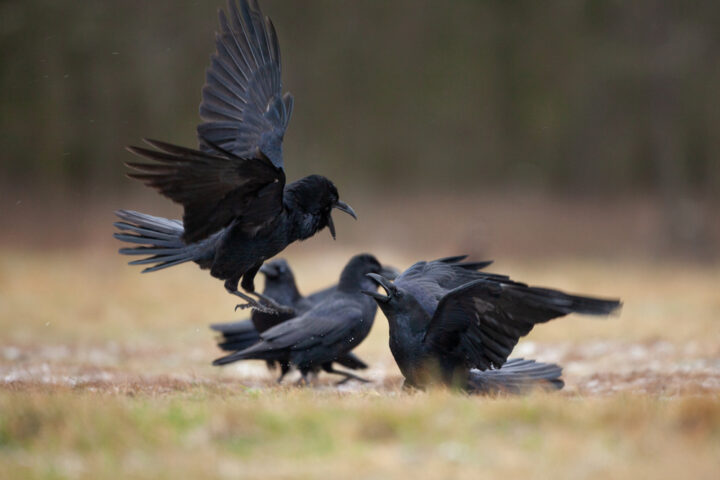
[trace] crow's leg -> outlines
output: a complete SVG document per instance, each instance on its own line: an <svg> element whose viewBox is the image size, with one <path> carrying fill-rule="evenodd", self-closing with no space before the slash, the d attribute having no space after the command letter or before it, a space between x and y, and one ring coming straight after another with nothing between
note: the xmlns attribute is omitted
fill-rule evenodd
<svg viewBox="0 0 720 480"><path fill-rule="evenodd" d="M238 280L230 279L225 282L225 287L228 292L241 298L248 303L236 305L235 310L250 308L254 308L264 313L275 314L278 312L270 307L268 307L263 305L253 298L241 292L237 289Z"/></svg>
<svg viewBox="0 0 720 480"><path fill-rule="evenodd" d="M323 369L327 372L333 374L341 375L345 377L344 379L336 383L336 385L341 385L353 379L358 381L362 383L370 383L370 381L366 379L356 375L349 372L334 369L333 364L324 364Z"/></svg>
<svg viewBox="0 0 720 480"><path fill-rule="evenodd" d="M309 372L305 370L301 370L301 377L296 383L297 386L309 386L311 383Z"/></svg>
<svg viewBox="0 0 720 480"><path fill-rule="evenodd" d="M296 313L295 309L291 307L279 304L274 300L268 297L261 293L257 292L253 292L250 294L255 296L264 304L273 309L275 314L290 314L295 315Z"/></svg>
<svg viewBox="0 0 720 480"><path fill-rule="evenodd" d="M242 277L241 287L248 295L252 295L258 298L262 303L256 301L254 302L248 302L248 304L253 303L252 307L264 313L273 314L293 314L294 310L290 308L279 304L272 299L260 293L255 291L254 279L262 265L262 261L261 263L256 264L244 273ZM253 304L260 304L263 307L257 307ZM244 309L248 307L240 307Z"/></svg>
<svg viewBox="0 0 720 480"><path fill-rule="evenodd" d="M229 292L241 298L247 302L247 303L236 304L235 310L251 308L255 309L264 313L273 314L277 314L278 312L270 307L260 304L258 301L251 297L246 295L241 292L236 290L237 291L231 291Z"/></svg>
<svg viewBox="0 0 720 480"><path fill-rule="evenodd" d="M290 370L290 366L289 364L285 362L281 362L280 364L281 368L281 372L280 376L276 379L277 384L281 384L283 379Z"/></svg>

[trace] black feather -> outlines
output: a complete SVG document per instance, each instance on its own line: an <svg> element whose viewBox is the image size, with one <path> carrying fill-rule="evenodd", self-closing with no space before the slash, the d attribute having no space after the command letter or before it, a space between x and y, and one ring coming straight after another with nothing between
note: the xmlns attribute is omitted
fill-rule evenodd
<svg viewBox="0 0 720 480"><path fill-rule="evenodd" d="M511 364L506 362L519 339L529 333L535 325L572 313L605 315L618 309L621 304L616 300L607 300L567 294L556 290L529 286L513 281L506 276L477 271L487 266L490 262L463 262L464 256L446 258L431 262L419 262L398 276L394 283L375 277L385 288L387 296L374 296L390 323L390 349L408 384L421 387L436 382L457 386L473 391L489 393L498 390L498 384L508 390L521 390L540 379L547 380L555 387L562 386L559 367L518 361ZM520 377L521 368L526 368L527 382ZM509 365L502 374L493 372L504 365ZM547 372L548 378L540 377Z"/></svg>

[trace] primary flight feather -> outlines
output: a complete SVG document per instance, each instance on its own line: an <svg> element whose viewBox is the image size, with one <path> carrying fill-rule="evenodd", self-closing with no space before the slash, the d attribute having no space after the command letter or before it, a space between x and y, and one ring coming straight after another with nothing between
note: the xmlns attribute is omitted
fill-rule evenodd
<svg viewBox="0 0 720 480"><path fill-rule="evenodd" d="M192 261L215 277L224 280L226 289L247 301L241 307L254 307L264 311L284 311L283 306L255 291L254 278L264 261L276 255L294 241L306 239L327 227L334 239L335 229L331 214L332 209L338 209L356 218L353 208L340 200L335 184L321 175L310 175L287 185L283 166L282 141L292 112L293 97L282 93L280 53L276 32L270 19L264 16L255 0L230 0L227 12L219 11L220 30L216 36L216 52L207 71L200 109L202 122L197 129L199 149L186 148L155 140L146 140L150 147L128 147L129 151L153 162L128 162L128 166L137 171L128 174L184 207L182 223L122 209L116 213L118 217L116 238L139 246L120 249L121 254L145 256L131 264L149 265L144 273ZM247 293L265 301L261 303L237 289L242 279L241 286Z"/></svg>

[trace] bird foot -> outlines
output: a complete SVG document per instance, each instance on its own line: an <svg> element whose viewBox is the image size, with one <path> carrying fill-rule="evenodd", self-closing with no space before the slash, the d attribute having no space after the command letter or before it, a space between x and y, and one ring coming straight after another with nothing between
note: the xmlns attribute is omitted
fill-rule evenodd
<svg viewBox="0 0 720 480"><path fill-rule="evenodd" d="M254 292L253 295L257 296L260 301L260 305L261 305L267 309L263 310L256 307L252 307L265 313L273 314L277 315L281 314L288 315L295 315L297 311L293 308L278 303L274 300L262 294Z"/></svg>
<svg viewBox="0 0 720 480"><path fill-rule="evenodd" d="M234 311L251 308L263 313L276 315L283 314L295 316L296 312L292 307L279 304L272 299L260 293L254 292L247 292L251 295L256 296L258 300L231 287L226 287L229 293L238 296L243 299L247 303L237 304Z"/></svg>
<svg viewBox="0 0 720 480"><path fill-rule="evenodd" d="M258 302L259 301L231 287L226 287L228 292L239 297L247 303L237 304L234 310L251 308L256 309L264 313L277 314L278 312L270 306L267 307Z"/></svg>
<svg viewBox="0 0 720 480"><path fill-rule="evenodd" d="M281 313L270 306L266 306L254 301L242 304L237 304L235 308L235 312L239 309L246 309L250 308L258 311L263 313L277 315Z"/></svg>
<svg viewBox="0 0 720 480"><path fill-rule="evenodd" d="M236 311L240 309L241 310L242 310L253 307L254 306L249 304L245 303L247 304L238 304L236 305L234 310Z"/></svg>

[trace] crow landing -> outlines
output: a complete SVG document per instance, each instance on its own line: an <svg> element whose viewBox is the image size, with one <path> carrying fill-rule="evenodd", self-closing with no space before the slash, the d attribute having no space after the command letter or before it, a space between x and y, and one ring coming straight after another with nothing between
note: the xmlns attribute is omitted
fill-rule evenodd
<svg viewBox="0 0 720 480"><path fill-rule="evenodd" d="M289 313L269 314L253 309L251 313L251 318L235 322L214 324L209 327L218 332L222 335L217 345L225 351L236 351L243 350L262 340L260 335L267 330L305 312L322 301L337 290L337 284L327 287L304 298L298 290L292 270L284 259L276 259L264 264L260 270L265 277L264 295L283 305L290 306L293 311ZM367 364L351 352L338 358L337 363L354 370L367 368ZM273 369L279 364L282 372L277 380L279 384L292 367L287 360L266 360L269 369ZM394 278L394 272L390 269L384 267L381 274Z"/></svg>
<svg viewBox="0 0 720 480"><path fill-rule="evenodd" d="M216 34L216 52L207 71L200 107L201 124L197 127L199 151L154 140L145 140L153 148L129 147L130 152L154 161L154 163L126 163L139 172L129 174L182 206L184 210L182 222L124 210L116 212L121 221L114 224L122 232L114 234L117 239L141 246L120 249L120 254L148 256L129 264L150 265L142 272L149 272L191 261L210 271L211 275L225 281L225 289L247 301L238 307L253 307L266 313L284 311L282 306L254 291L254 278L264 261L276 255L293 242L309 238L327 226L334 239L336 233L330 211L336 208L356 218L353 208L340 200L337 189L329 179L318 175L311 175L286 185L282 154L282 141L293 109L293 97L288 93L282 95L280 53L276 32L270 19L263 16L255 0L229 0L228 16L221 10L219 14L220 32ZM241 286L247 293L264 300L263 304L237 289L242 278Z"/></svg>
<svg viewBox="0 0 720 480"><path fill-rule="evenodd" d="M332 363L348 358L348 354L366 338L372 326L377 307L376 303L361 292L376 288L375 282L367 274L380 274L384 269L373 255L361 254L352 258L342 271L337 287L325 294L318 303L301 315L281 323L259 334L261 341L245 349L215 360L213 365L223 365L240 360L254 359L278 361L295 367L300 370L303 382L309 383L309 375L322 369L327 372L342 375L346 378L339 383L354 379L365 382L366 380L351 373L334 369Z"/></svg>
<svg viewBox="0 0 720 480"><path fill-rule="evenodd" d="M560 378L561 370L557 365L536 363L519 359L508 361L508 357L520 338L528 334L536 324L572 313L607 315L620 307L620 302L565 294L560 291L529 286L510 280L508 276L478 272L491 262L463 263L464 255L427 262L418 262L392 281L377 274L369 274L386 292L382 294L373 289L363 293L375 299L389 321L391 351L404 377L406 386L420 388L435 383L461 388L471 392L522 391L537 385L560 389L564 384Z"/></svg>

